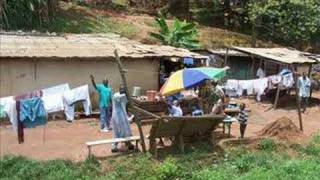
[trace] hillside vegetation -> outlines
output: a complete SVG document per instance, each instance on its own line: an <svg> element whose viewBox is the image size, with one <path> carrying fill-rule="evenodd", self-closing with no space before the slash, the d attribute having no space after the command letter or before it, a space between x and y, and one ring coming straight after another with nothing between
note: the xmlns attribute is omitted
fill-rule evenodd
<svg viewBox="0 0 320 180"><path fill-rule="evenodd" d="M318 179L320 176L320 135L318 134L306 145L293 144L288 146L272 139L263 139L255 147L250 148L243 146L232 148L220 153L212 152L207 144L201 143L197 143L197 149L188 148L186 154L174 154L171 156L161 157L161 161L153 159L150 155L140 154L134 154L125 156L109 158L105 160L99 160L94 157L89 158L84 162L78 163L62 160L56 160L41 162L27 159L22 157L10 156L5 156L0 159L0 178L3 179L161 179L183 179L206 180L215 179L219 180L230 179L250 179L254 180L259 179Z"/></svg>

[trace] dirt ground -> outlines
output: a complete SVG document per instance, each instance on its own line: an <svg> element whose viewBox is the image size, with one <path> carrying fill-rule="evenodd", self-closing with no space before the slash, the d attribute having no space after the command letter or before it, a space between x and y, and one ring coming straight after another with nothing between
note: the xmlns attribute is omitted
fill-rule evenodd
<svg viewBox="0 0 320 180"><path fill-rule="evenodd" d="M100 133L99 128L98 119L81 119L71 123L64 121L50 121L45 128L41 127L30 129L25 129L25 144L18 144L16 133L14 133L10 125L4 125L0 127L0 155L2 156L8 154L22 155L30 158L42 160L55 159L67 159L76 161L80 161L85 159L88 153L85 144L85 142L112 138L112 132L108 133ZM275 110L272 107L271 103L257 103L251 99L239 99L236 101L245 102L250 110L246 137L253 137L267 124L281 117L285 116L289 118L299 127L298 115L295 109L295 102L294 97L285 97L280 99L279 108ZM304 136L309 137L320 130L320 92L314 94L314 98L309 109L308 109L306 113L302 114L304 130ZM98 157L106 157L112 155L110 151L112 145L103 145L99 146L93 147L93 154ZM233 137L239 137L239 127L238 123L233 123L231 132ZM138 135L137 127L133 124L132 126L133 134ZM144 126L143 129L146 135L150 131L150 126Z"/></svg>

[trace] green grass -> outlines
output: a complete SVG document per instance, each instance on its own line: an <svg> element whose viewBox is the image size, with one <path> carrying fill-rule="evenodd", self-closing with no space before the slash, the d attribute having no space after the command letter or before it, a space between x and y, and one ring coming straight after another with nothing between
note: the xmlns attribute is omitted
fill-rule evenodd
<svg viewBox="0 0 320 180"><path fill-rule="evenodd" d="M76 163L64 160L39 161L31 160L18 156L5 156L0 159L0 178L3 179L146 179L150 180L157 179L189 179L200 180L215 179L219 180L228 179L250 179L254 180L259 179L298 179L318 179L320 176L320 134L318 134L305 146L300 145L291 146L291 149L300 154L296 157L291 157L282 151L270 147L276 146L276 143L269 139L261 141L259 147L255 150L250 150L243 147L238 147L238 149L228 150L222 155L210 151L210 147L204 143L198 143L194 146L188 147L186 154L174 153L165 157L163 153L160 160L155 160L148 154L133 154L101 160L92 157L84 162Z"/></svg>
<svg viewBox="0 0 320 180"><path fill-rule="evenodd" d="M60 10L55 17L50 23L43 24L43 25L38 27L34 27L34 29L43 32L67 33L115 33L128 38L132 38L138 32L137 28L128 22L124 21L117 21L106 15L94 14L89 7L84 7L73 5L67 5L65 4Z"/></svg>

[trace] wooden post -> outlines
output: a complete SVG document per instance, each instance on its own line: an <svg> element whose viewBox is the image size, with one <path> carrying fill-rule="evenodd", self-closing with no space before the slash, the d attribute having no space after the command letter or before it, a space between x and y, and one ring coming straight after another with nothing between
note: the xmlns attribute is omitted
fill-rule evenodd
<svg viewBox="0 0 320 180"><path fill-rule="evenodd" d="M294 76L295 86L295 92L296 100L297 108L299 119L300 130L303 131L303 124L302 120L301 111L300 102L298 92L299 91L298 88L298 78L296 73L294 73L294 69L292 65L292 72Z"/></svg>
<svg viewBox="0 0 320 180"><path fill-rule="evenodd" d="M255 78L254 68L254 64L255 60L252 54L251 57L252 61L251 66L251 70L252 78Z"/></svg>
<svg viewBox="0 0 320 180"><path fill-rule="evenodd" d="M117 62L119 70L122 80L126 93L128 100L128 106L131 107L132 107L132 100L128 90L128 88L125 75L126 71L124 69L117 51L117 48L114 52L116 62ZM133 112L136 118L135 122L136 122L139 131L141 142L142 150L145 154L146 151L146 147L145 144L144 137L141 125L141 119L139 117L138 113L134 110Z"/></svg>
<svg viewBox="0 0 320 180"><path fill-rule="evenodd" d="M229 47L228 49L227 47L226 52L224 59L224 66L228 65L227 64L229 51Z"/></svg>
<svg viewBox="0 0 320 180"><path fill-rule="evenodd" d="M308 70L308 77L309 77L309 79L311 79L312 64L309 66L309 70ZM310 104L312 98L312 86L310 88L309 104ZM311 84L311 85L313 85Z"/></svg>
<svg viewBox="0 0 320 180"><path fill-rule="evenodd" d="M278 108L277 107L278 102L279 98L280 90L280 84L282 81L282 77L281 80L277 85L277 89L276 96L274 104L274 109Z"/></svg>

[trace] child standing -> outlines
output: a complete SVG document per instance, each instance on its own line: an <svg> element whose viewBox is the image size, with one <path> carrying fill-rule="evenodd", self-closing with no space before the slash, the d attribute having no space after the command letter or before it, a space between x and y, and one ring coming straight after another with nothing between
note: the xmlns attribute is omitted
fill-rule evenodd
<svg viewBox="0 0 320 180"><path fill-rule="evenodd" d="M246 106L243 102L241 105L240 103L240 111L238 117L238 121L240 124L240 134L241 136L239 137L243 138L244 136L247 125L248 115L247 111L245 110Z"/></svg>

